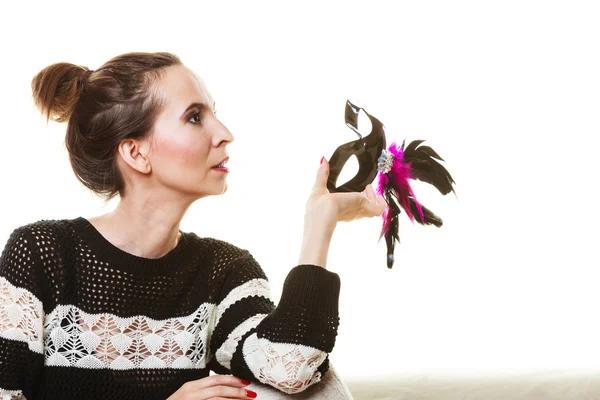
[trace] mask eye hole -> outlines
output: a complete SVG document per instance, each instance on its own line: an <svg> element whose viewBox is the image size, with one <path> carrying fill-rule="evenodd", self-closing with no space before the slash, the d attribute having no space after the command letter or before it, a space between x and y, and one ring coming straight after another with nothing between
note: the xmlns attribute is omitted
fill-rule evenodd
<svg viewBox="0 0 600 400"><path fill-rule="evenodd" d="M356 176L359 170L359 162L356 156L352 155L346 162L341 170L336 183L336 187L339 187L347 183Z"/></svg>
<svg viewBox="0 0 600 400"><path fill-rule="evenodd" d="M372 124L370 119L366 113L361 109L358 114L357 123L358 132L364 137L370 134L372 130ZM363 144L364 146L364 141Z"/></svg>

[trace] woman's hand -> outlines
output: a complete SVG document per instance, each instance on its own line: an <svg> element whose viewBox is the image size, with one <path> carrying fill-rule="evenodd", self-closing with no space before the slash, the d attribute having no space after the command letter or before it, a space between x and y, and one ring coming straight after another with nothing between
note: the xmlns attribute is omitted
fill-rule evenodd
<svg viewBox="0 0 600 400"><path fill-rule="evenodd" d="M306 218L314 218L322 223L335 224L340 221L351 221L362 218L367 217L381 216L388 205L382 195L376 195L371 184L367 185L362 192L330 193L327 187L327 182L329 174L329 162L323 158L322 164L320 166L317 173L316 181L306 205Z"/></svg>
<svg viewBox="0 0 600 400"><path fill-rule="evenodd" d="M251 383L247 381L243 381L239 378L229 375L213 375L198 380L190 381L181 386L182 387L166 400L206 400L249 399L256 398L256 393L252 391L243 388Z"/></svg>
<svg viewBox="0 0 600 400"><path fill-rule="evenodd" d="M318 170L316 180L306 205L304 224L304 234L298 264L311 264L326 268L327 257L331 238L338 221L350 221L366 217L381 216L388 205L382 195L376 195L371 185L367 185L363 192L330 193L326 186L329 174L329 162L324 159Z"/></svg>

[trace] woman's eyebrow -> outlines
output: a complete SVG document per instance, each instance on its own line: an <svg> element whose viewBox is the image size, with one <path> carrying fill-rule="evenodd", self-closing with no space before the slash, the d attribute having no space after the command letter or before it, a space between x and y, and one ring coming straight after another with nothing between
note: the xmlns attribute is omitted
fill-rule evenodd
<svg viewBox="0 0 600 400"><path fill-rule="evenodd" d="M191 110L195 108L199 109L202 114L205 111L209 108L207 104L203 103L196 102L191 104L190 104L182 114L182 118L185 118L186 114ZM216 103L216 102L213 101L213 113L216 109L215 107Z"/></svg>
<svg viewBox="0 0 600 400"><path fill-rule="evenodd" d="M208 108L206 104L204 103L200 103L197 102L190 104L186 109L182 115L183 116L184 116L191 110L195 108L197 108L201 110L199 111L203 111Z"/></svg>

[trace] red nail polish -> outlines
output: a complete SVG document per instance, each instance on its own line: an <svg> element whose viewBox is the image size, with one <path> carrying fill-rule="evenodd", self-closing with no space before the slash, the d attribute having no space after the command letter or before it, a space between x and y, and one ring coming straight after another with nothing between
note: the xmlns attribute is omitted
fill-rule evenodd
<svg viewBox="0 0 600 400"><path fill-rule="evenodd" d="M320 162L321 165L325 159L325 157L323 156Z"/></svg>
<svg viewBox="0 0 600 400"><path fill-rule="evenodd" d="M241 383L244 385L249 385L251 382L247 380L243 379L240 379Z"/></svg>
<svg viewBox="0 0 600 400"><path fill-rule="evenodd" d="M258 395L254 392L249 390L246 390L246 393L247 397L252 398L256 398L257 396Z"/></svg>

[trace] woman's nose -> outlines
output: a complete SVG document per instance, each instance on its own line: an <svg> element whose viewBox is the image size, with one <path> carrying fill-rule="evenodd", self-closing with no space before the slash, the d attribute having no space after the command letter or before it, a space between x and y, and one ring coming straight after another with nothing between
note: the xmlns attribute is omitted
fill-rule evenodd
<svg viewBox="0 0 600 400"><path fill-rule="evenodd" d="M221 126L219 130L215 134L213 137L213 141L214 141L216 147L220 146L223 141L230 143L234 140L234 136L232 134L225 125L221 124Z"/></svg>

